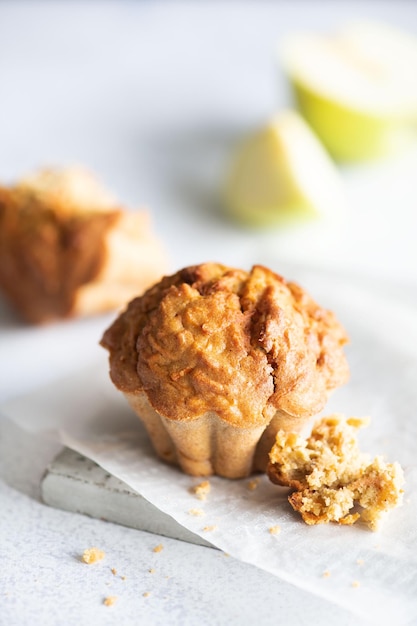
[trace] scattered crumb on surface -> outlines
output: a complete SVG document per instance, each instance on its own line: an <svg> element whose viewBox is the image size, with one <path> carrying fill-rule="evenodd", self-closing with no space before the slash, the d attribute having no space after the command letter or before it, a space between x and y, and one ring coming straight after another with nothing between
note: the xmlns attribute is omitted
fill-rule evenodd
<svg viewBox="0 0 417 626"><path fill-rule="evenodd" d="M190 515L195 516L202 516L204 515L204 511L202 509L194 508L193 508L188 511L189 516Z"/></svg>
<svg viewBox="0 0 417 626"><path fill-rule="evenodd" d="M207 480L206 480L192 487L191 486L190 492L194 494L197 498L201 500L205 500L210 492L211 488L211 483Z"/></svg>
<svg viewBox="0 0 417 626"><path fill-rule="evenodd" d="M116 603L117 599L117 596L108 596L103 600L103 604L106 606L112 606Z"/></svg>
<svg viewBox="0 0 417 626"><path fill-rule="evenodd" d="M247 484L247 488L251 491L255 490L258 487L259 483L259 478L257 478L250 480Z"/></svg>
<svg viewBox="0 0 417 626"><path fill-rule="evenodd" d="M359 450L357 435L359 428L367 425L369 420L339 415L332 415L316 422L309 437L305 438L298 434L279 431L274 445L270 453L270 460L267 472L271 481L279 485L288 486L293 490L288 499L294 510L300 513L304 522L310 525L332 522L336 522L343 525L352 525L360 519L372 530L377 530L381 519L388 511L402 504L404 476L400 463L386 463L379 455L372 460Z"/></svg>
<svg viewBox="0 0 417 626"><path fill-rule="evenodd" d="M154 574L156 570L154 568L150 568L148 571L149 573Z"/></svg>
<svg viewBox="0 0 417 626"><path fill-rule="evenodd" d="M96 547L94 547L84 550L82 557L82 561L87 564L92 564L101 560L105 558L105 552Z"/></svg>
<svg viewBox="0 0 417 626"><path fill-rule="evenodd" d="M205 532L211 532L217 529L219 527L216 525L208 525L203 528L204 533Z"/></svg>
<svg viewBox="0 0 417 626"><path fill-rule="evenodd" d="M352 587L357 588L361 585L360 584L359 581L356 580L352 582Z"/></svg>
<svg viewBox="0 0 417 626"><path fill-rule="evenodd" d="M323 573L323 577L325 578L329 578L331 575L330 571L329 570L325 570Z"/></svg>
<svg viewBox="0 0 417 626"><path fill-rule="evenodd" d="M280 533L281 531L281 527L278 525L276 525L269 528L269 533L273 535L276 535Z"/></svg>
<svg viewBox="0 0 417 626"><path fill-rule="evenodd" d="M120 577L122 579L120 580L126 581L127 577L124 575Z"/></svg>
<svg viewBox="0 0 417 626"><path fill-rule="evenodd" d="M144 597L146 598L150 596L150 592L144 592L143 594L143 598Z"/></svg>
<svg viewBox="0 0 417 626"><path fill-rule="evenodd" d="M157 553L161 552L164 548L163 544L159 544L153 548L153 552Z"/></svg>
<svg viewBox="0 0 417 626"><path fill-rule="evenodd" d="M358 559L357 558L356 563L361 566L362 565L364 564L364 560L362 559Z"/></svg>
<svg viewBox="0 0 417 626"><path fill-rule="evenodd" d="M224 557L230 557L230 554L225 552L223 554Z"/></svg>
<svg viewBox="0 0 417 626"><path fill-rule="evenodd" d="M117 575L117 570L115 568L111 568L111 572L113 575Z"/></svg>

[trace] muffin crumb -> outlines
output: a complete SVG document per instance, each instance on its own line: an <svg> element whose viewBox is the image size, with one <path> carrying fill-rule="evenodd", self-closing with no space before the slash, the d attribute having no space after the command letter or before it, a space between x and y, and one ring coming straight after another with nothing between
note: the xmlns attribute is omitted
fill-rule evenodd
<svg viewBox="0 0 417 626"><path fill-rule="evenodd" d="M87 564L92 564L104 559L105 555L105 552L96 547L92 547L83 551L82 557L82 561Z"/></svg>
<svg viewBox="0 0 417 626"><path fill-rule="evenodd" d="M255 490L258 487L259 483L259 478L257 478L250 480L247 484L247 488L251 491Z"/></svg>
<svg viewBox="0 0 417 626"><path fill-rule="evenodd" d="M281 527L278 525L276 525L269 528L269 533L273 535L278 535L281 531Z"/></svg>
<svg viewBox="0 0 417 626"><path fill-rule="evenodd" d="M111 572L115 577L117 574L117 570L115 568L111 568Z"/></svg>
<svg viewBox="0 0 417 626"><path fill-rule="evenodd" d="M352 587L357 588L360 586L360 582L356 580L352 582Z"/></svg>
<svg viewBox="0 0 417 626"><path fill-rule="evenodd" d="M272 482L292 488L292 492L288 498L293 509L301 514L303 521L310 525L333 522L349 526L361 519L371 530L376 530L382 517L389 511L402 503L403 470L398 463L385 463L380 455L370 462L369 456L360 452L357 440L357 430L368 424L368 420L357 418L345 418L340 415L333 415L317 421L309 438L306 439L295 433L278 432L275 443L270 453L270 461L267 471Z"/></svg>
<svg viewBox="0 0 417 626"><path fill-rule="evenodd" d="M151 595L149 591L143 593L143 597L147 598L148 597Z"/></svg>
<svg viewBox="0 0 417 626"><path fill-rule="evenodd" d="M206 480L190 488L190 490L198 499L202 500L206 500L207 497L210 492L211 488L211 483L207 480Z"/></svg>
<svg viewBox="0 0 417 626"><path fill-rule="evenodd" d="M103 604L106 606L112 606L116 603L117 599L117 596L109 596L105 598L104 597Z"/></svg>
<svg viewBox="0 0 417 626"><path fill-rule="evenodd" d="M190 515L195 516L204 516L204 512L202 509L194 508L193 508L188 511L189 516Z"/></svg>
<svg viewBox="0 0 417 626"><path fill-rule="evenodd" d="M161 552L164 548L163 544L159 544L153 548L153 552L157 553Z"/></svg>
<svg viewBox="0 0 417 626"><path fill-rule="evenodd" d="M325 570L323 573L323 578L329 578L331 576L331 572L329 570Z"/></svg>
<svg viewBox="0 0 417 626"><path fill-rule="evenodd" d="M147 571L151 574L154 574L156 570L153 568L151 568Z"/></svg>
<svg viewBox="0 0 417 626"><path fill-rule="evenodd" d="M217 529L219 527L216 525L208 525L203 528L204 533L205 532L211 532Z"/></svg>

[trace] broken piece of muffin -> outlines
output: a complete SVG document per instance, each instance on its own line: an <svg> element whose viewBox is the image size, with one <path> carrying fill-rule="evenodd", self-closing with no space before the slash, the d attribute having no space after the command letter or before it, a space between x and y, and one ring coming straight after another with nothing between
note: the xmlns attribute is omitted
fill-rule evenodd
<svg viewBox="0 0 417 626"><path fill-rule="evenodd" d="M347 340L345 331L331 312L319 307L303 289L262 266L254 266L249 272L215 263L207 263L186 268L165 278L132 302L105 333L101 343L110 353L110 375L115 386L124 393L128 401L146 427L155 449L162 459L179 465L187 473L194 475L216 474L231 478L245 477L254 470L265 471L269 452L279 429L298 430L325 405L330 392L348 379L348 367L343 348Z"/></svg>
<svg viewBox="0 0 417 626"><path fill-rule="evenodd" d="M89 172L79 167L63 169L45 169L23 179L11 187L0 187L0 288L6 297L23 318L32 323L40 323L71 316L94 314L117 308L158 280L166 270L165 254L162 245L152 233L147 212L127 211L105 190Z"/></svg>
<svg viewBox="0 0 417 626"><path fill-rule="evenodd" d="M299 512L306 523L310 525L331 522L350 525L361 520L375 531L381 519L386 512L402 503L404 478L403 471L398 463L386 463L379 455L371 461L368 455L360 451L357 439L357 431L369 422L364 419L333 415L316 422L310 436L305 438L298 434L279 431L270 453L267 473L271 481L276 484L289 487L293 490L288 499L294 510Z"/></svg>

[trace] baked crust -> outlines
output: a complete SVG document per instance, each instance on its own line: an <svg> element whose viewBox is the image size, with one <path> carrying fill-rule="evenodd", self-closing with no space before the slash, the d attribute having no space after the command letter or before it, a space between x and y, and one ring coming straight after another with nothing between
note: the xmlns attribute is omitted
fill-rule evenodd
<svg viewBox="0 0 417 626"><path fill-rule="evenodd" d="M29 322L40 323L63 317L96 313L119 307L159 278L166 268L161 246L151 234L147 215L143 213L130 213L121 208L110 194L99 185L92 175L80 168L70 168L63 170L43 170L9 188L0 187L0 287L17 311ZM136 277L132 275L131 262L136 262Z"/></svg>
<svg viewBox="0 0 417 626"><path fill-rule="evenodd" d="M172 276L166 277L140 297L133 300L104 335L101 343L110 352L110 375L116 387L129 394L145 392L153 408L163 417L175 421L190 421L208 412L215 413L223 420L236 427L267 426L279 410L294 420L309 418L322 409L331 390L347 381L348 367L342 347L347 343L346 333L332 313L318 306L303 289L262 266L255 266L248 272L214 263L206 263L181 270Z"/></svg>
<svg viewBox="0 0 417 626"><path fill-rule="evenodd" d="M349 369L342 349L347 340L345 332L332 313L321 308L299 287L262 266L255 266L248 272L215 263L207 263L182 269L172 276L165 277L141 296L133 300L105 333L100 343L110 352L110 375L116 387L120 389L145 426L156 451L163 460L180 465L187 474L202 476L216 474L231 478L245 477L253 471L265 471L270 450L278 430L300 430L309 418L323 407L331 390L347 380Z"/></svg>

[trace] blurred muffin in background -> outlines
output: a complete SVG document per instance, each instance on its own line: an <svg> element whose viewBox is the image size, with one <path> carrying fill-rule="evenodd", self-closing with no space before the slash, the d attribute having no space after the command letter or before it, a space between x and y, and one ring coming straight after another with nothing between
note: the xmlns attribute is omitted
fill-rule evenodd
<svg viewBox="0 0 417 626"><path fill-rule="evenodd" d="M166 269L165 253L162 245L152 233L148 213L144 211L126 211L99 183L90 172L79 166L65 169L45 169L24 178L11 187L0 187L0 289L21 317L31 323L42 323L66 317L96 314L117 308L158 280Z"/></svg>
<svg viewBox="0 0 417 626"><path fill-rule="evenodd" d="M146 427L157 454L165 461L177 464L187 473L194 475L216 474L230 478L243 478L255 470L265 471L269 453L278 430L299 431L326 403L330 392L347 381L349 373L343 347L348 340L345 331L331 312L319 307L303 289L262 266L255 266L249 271L227 267L217 263L205 263L184 269L163 279L129 304L105 333L101 343L110 353L110 375L115 386L124 393L127 400Z"/></svg>

